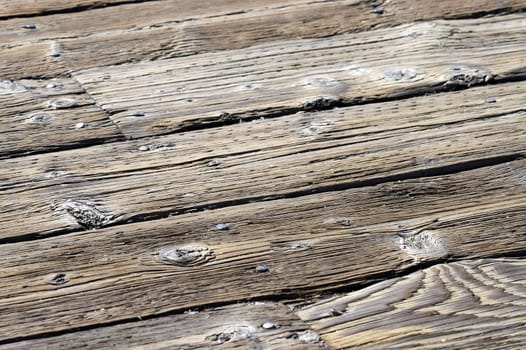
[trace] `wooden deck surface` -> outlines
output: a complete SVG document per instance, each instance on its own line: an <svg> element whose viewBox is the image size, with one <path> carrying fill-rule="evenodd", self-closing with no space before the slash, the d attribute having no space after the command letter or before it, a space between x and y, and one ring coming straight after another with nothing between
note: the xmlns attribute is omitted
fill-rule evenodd
<svg viewBox="0 0 526 350"><path fill-rule="evenodd" d="M0 349L521 349L526 347L526 11L525 0L418 1L414 0L219 0L208 3L188 0L0 0L0 316Z"/></svg>

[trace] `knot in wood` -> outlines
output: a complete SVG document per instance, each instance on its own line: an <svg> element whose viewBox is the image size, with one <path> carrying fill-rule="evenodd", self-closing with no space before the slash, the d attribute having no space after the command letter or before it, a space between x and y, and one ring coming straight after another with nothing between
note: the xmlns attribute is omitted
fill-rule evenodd
<svg viewBox="0 0 526 350"><path fill-rule="evenodd" d="M482 71L479 69L465 68L461 67L457 67L454 69L455 73L449 75L444 85L445 87L450 88L463 88L486 83L493 79L493 75L487 71Z"/></svg>
<svg viewBox="0 0 526 350"><path fill-rule="evenodd" d="M207 246L203 244L189 244L185 245L171 246L164 247L159 249L158 254L159 260L163 263L171 265L182 266L186 267L202 265L214 259L215 257L213 251Z"/></svg>
<svg viewBox="0 0 526 350"><path fill-rule="evenodd" d="M82 200L68 200L60 205L60 209L64 210L75 219L77 223L88 229L100 228L114 221L114 216L105 214L96 207L93 202Z"/></svg>
<svg viewBox="0 0 526 350"><path fill-rule="evenodd" d="M340 99L336 97L332 96L319 96L312 99L308 100L304 102L302 108L307 111L314 110L328 109L336 105L340 102Z"/></svg>
<svg viewBox="0 0 526 350"><path fill-rule="evenodd" d="M413 258L417 262L424 260L428 260L444 258L448 255L448 249L440 238L435 234L426 230L421 230L423 231L404 233L398 234L399 238L399 244L400 248Z"/></svg>
<svg viewBox="0 0 526 350"><path fill-rule="evenodd" d="M27 121L27 122L37 124L44 124L48 123L53 119L53 115L45 113L36 113L38 114L33 114Z"/></svg>
<svg viewBox="0 0 526 350"><path fill-rule="evenodd" d="M17 93L26 91L26 88L21 84L19 82L7 80L2 80L4 81L0 81L0 95L6 94Z"/></svg>
<svg viewBox="0 0 526 350"><path fill-rule="evenodd" d="M249 326L231 326L225 328L218 333L214 333L206 337L205 340L212 341L221 344L231 341L235 340L251 338L256 331L255 327Z"/></svg>
<svg viewBox="0 0 526 350"><path fill-rule="evenodd" d="M307 82L308 85L315 87L330 87L335 86L340 84L341 83L337 80L332 78L317 77L315 78L309 79Z"/></svg>
<svg viewBox="0 0 526 350"><path fill-rule="evenodd" d="M78 101L74 99L68 98L63 98L59 99L53 100L49 102L49 108L56 109L65 109L74 107L78 106Z"/></svg>
<svg viewBox="0 0 526 350"><path fill-rule="evenodd" d="M406 68L401 68L397 69L393 69L387 70L382 73L382 78L385 79L393 81L411 81L418 80L423 74L412 69Z"/></svg>

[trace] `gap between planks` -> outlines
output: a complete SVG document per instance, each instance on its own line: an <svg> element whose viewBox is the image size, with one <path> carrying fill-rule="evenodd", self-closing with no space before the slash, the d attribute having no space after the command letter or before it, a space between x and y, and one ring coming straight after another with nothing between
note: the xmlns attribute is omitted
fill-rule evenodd
<svg viewBox="0 0 526 350"><path fill-rule="evenodd" d="M0 39L7 47L2 53L2 59L10 64L0 68L0 77L11 79L60 75L66 71L105 65L113 65L134 61L162 59L220 50L232 50L264 43L303 38L324 38L334 35L396 25L404 23L442 18L466 17L481 12L515 12L525 8L521 0L510 0L505 5L487 0L480 0L464 3L448 0L439 7L433 6L429 0L419 2L416 9L413 1L408 0L385 4L382 15L373 12L374 6L366 0L329 1L285 1L227 2L221 1L207 4L206 9L190 1L142 3L94 10L76 14L53 15L34 19L36 30L23 29L28 23L27 19L5 20L4 30L0 30ZM61 55L59 59L48 58L51 44L60 48Z"/></svg>
<svg viewBox="0 0 526 350"><path fill-rule="evenodd" d="M87 148L4 160L0 175L2 184L0 221L5 229L1 235L3 242L32 239L52 234L61 234L84 229L125 223L131 220L147 220L197 210L209 209L254 201L348 188L464 170L524 157L525 127L523 106L524 94L521 82L474 88L451 93L295 115L155 138L114 143ZM519 166L514 171L518 179L524 176ZM484 101L489 96L495 99L494 104ZM16 219L21 216L27 218L23 224Z"/></svg>
<svg viewBox="0 0 526 350"><path fill-rule="evenodd" d="M523 58L512 64L515 53L505 54L499 51L499 59L506 58L508 74L488 67L487 61L483 70L471 65L446 66L451 71L442 76L423 78L421 73L406 68L374 72L393 64L387 57L379 60L370 67L355 67L350 71L336 71L326 76L319 75L319 70L308 66L295 73L295 68L288 69L286 73L297 74L286 78L276 86L275 78L270 78L260 86L252 81L256 76L260 80L262 71L242 71L248 75L222 87L220 95L202 89L210 80L206 75L206 67L193 67L188 73L202 75L189 87L179 86L171 78L163 83L173 91L166 91L159 87L162 96L153 104L147 104L157 98L157 92L148 85L149 80L165 76L163 72L150 71L146 86L131 84L128 79L134 79L134 73L123 76L121 81L113 79L106 73L99 75L94 82L85 81L89 93L99 105L112 115L111 119L130 138L135 138L190 129L206 128L235 122L240 118L245 120L267 116L279 116L301 110L330 108L336 106L383 101L436 91L468 87L494 80L499 81L523 79ZM0 157L51 151L63 148L81 147L95 143L121 140L106 134L121 134L107 122L102 126L103 130L91 129L95 124L80 120L83 116L76 114L77 109L67 110L67 106L61 106L60 117L53 121L52 107L32 103L41 101L45 96L43 86L61 86L64 79L38 82L41 88L38 95L30 95L34 100L29 99L17 109L9 105L9 101L27 97L24 91L33 89L24 89L25 81L3 81L0 91L5 98L1 102L10 113L1 128L7 130L8 140L0 151ZM456 23L471 23L477 30L478 35L485 36L507 30L516 23L523 21L522 17L508 17ZM412 28L430 29L430 37L417 40L434 43L429 39L443 34L448 37L449 24L442 24L435 28L436 22L398 27L413 34ZM371 57L382 54L379 46L361 33L350 36L337 36L351 40L346 45L362 44L371 47ZM323 41L295 41L296 45L314 48L318 46L317 50L331 49L338 40L332 39L332 44L327 44ZM220 60L211 64L216 73L233 68L226 62L221 62L227 55L220 53L211 56L199 55L195 57L214 57ZM274 58L258 58L262 51L252 48L235 52L246 54L248 62L264 60L274 62ZM120 91L122 100L113 109L107 100L112 98L108 86L113 90ZM184 58L163 62L163 69L174 69L174 63L184 66L191 63ZM93 124L81 132L75 131L73 127L79 123ZM34 115L48 116L41 122L35 123L31 122ZM518 25L509 36L520 35L522 26ZM294 87L292 99L289 93L298 79L304 85ZM26 112L27 105L33 106L32 115ZM356 86L350 86L344 79L351 79ZM384 30L374 32L381 35L387 35ZM53 96L57 91L48 91L47 95ZM334 63L330 55L326 64ZM206 95L195 99L195 93ZM137 96L143 96L146 100L137 100ZM117 112L124 108L131 112ZM144 67L140 64L126 67ZM283 63L284 67L295 60L289 59L290 63ZM482 27L482 23L495 26ZM282 44L273 48L278 51ZM176 109L181 116L173 114ZM46 139L52 139L52 143L48 144ZM93 135L85 136L89 130ZM32 138L30 143L26 142L28 137ZM464 35L470 31L464 28ZM105 88L101 93L97 88ZM123 68L115 67L111 71Z"/></svg>
<svg viewBox="0 0 526 350"><path fill-rule="evenodd" d="M424 22L362 33L345 34L323 39L301 40L255 46L251 48L163 60L162 64L152 62L88 69L72 74L130 138L164 134L210 124L276 115L302 110L326 109L330 107L421 95L431 92L452 90L480 84L524 78L525 52L518 38L524 35L525 14L470 20ZM392 55L392 47L397 47L397 56Z"/></svg>
<svg viewBox="0 0 526 350"><path fill-rule="evenodd" d="M1 302L3 341L53 332L161 314L217 303L230 303L242 300L289 295L301 295L357 287L445 259L468 259L525 253L524 224L526 188L514 170L525 168L523 160L451 175L403 181L358 189L252 204L178 216L165 219L83 232L34 241L0 245ZM269 272L257 273L256 265L268 265ZM217 228L219 223L228 225L227 230Z"/></svg>

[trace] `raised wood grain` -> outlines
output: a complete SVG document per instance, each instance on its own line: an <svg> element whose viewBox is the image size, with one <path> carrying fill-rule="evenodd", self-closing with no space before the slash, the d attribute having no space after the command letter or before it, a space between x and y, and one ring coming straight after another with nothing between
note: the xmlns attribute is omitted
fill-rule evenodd
<svg viewBox="0 0 526 350"><path fill-rule="evenodd" d="M341 296L330 297L296 312L300 317L309 322L328 344L339 349L476 349L482 347L486 349L520 349L526 342L526 259L480 259L441 264L417 271L407 276L383 281L361 290Z"/></svg>
<svg viewBox="0 0 526 350"><path fill-rule="evenodd" d="M444 18L461 18L489 13L501 13L518 11L526 7L522 0L500 2L489 0L478 0L466 2L449 1L443 6L434 6L430 0L420 1L416 4L410 0L388 2L382 5L383 14L373 12L375 5L365 0L323 1L215 1L204 6L198 2L178 0L134 3L94 10L43 16L30 19L16 18L5 21L0 31L0 41L9 49L2 52L2 59L18 62L17 57L23 57L27 64L16 69L0 68L0 75L10 79L18 79L43 73L31 69L47 58L39 52L28 55L34 45L47 46L56 41L62 49L62 63L66 68L53 62L45 71L49 76L60 74L69 69L77 69L129 62L183 56L217 50L240 48L267 42L301 38L317 38L416 21ZM36 30L23 28L29 23L35 24Z"/></svg>
<svg viewBox="0 0 526 350"><path fill-rule="evenodd" d="M11 80L17 80L25 78L30 78L35 79L62 76L68 71L67 65L61 57L50 56L59 45L55 42L49 42L47 43L35 43L13 47L0 48L0 62L2 62L0 69L0 81Z"/></svg>
<svg viewBox="0 0 526 350"><path fill-rule="evenodd" d="M317 7L317 4L324 1L294 0L253 0L249 1L237 0L218 0L205 4L189 0L159 0L124 4L117 6L93 9L88 11L52 14L30 18L15 18L3 21L4 25L0 29L0 43L12 45L19 45L23 43L50 40L78 38L95 35L103 35L107 33L120 34L125 37L127 33L136 30L146 30L158 27L170 27L178 23L190 22L211 19L218 17L234 18L244 13L272 11L274 9L283 9L309 3ZM33 29L24 28L28 24L33 24L37 27ZM345 0L349 5L352 1L356 3L364 0ZM147 52L147 45L143 45L143 51Z"/></svg>
<svg viewBox="0 0 526 350"><path fill-rule="evenodd" d="M184 313L147 320L140 320L119 325L98 328L90 330L73 332L62 335L0 345L1 350L16 349L127 349L217 349L298 349L327 349L318 335L302 322L286 307L278 303L264 302L257 302L200 310L189 310Z"/></svg>
<svg viewBox="0 0 526 350"><path fill-rule="evenodd" d="M47 333L187 309L212 303L227 303L252 298L275 298L345 287L357 287L419 265L451 258L471 258L518 254L526 248L524 225L526 190L524 183L517 180L516 169L524 169L524 160L451 175L383 184L376 186L238 206L119 226L0 246L0 314L1 340ZM257 265L268 265L269 272L256 272ZM229 225L226 230L217 224Z"/></svg>
<svg viewBox="0 0 526 350"><path fill-rule="evenodd" d="M346 34L323 39L303 40L254 46L250 48L164 60L162 65L152 62L97 68L73 74L101 106L110 113L126 135L134 138L171 132L186 128L224 121L276 115L285 112L323 108L335 105L394 98L440 90L467 87L492 81L523 77L526 58L524 47L519 40L525 33L526 14L468 20L426 22L360 33Z"/></svg>
<svg viewBox="0 0 526 350"><path fill-rule="evenodd" d="M1 113L0 124L0 159L18 156L25 154L37 153L123 139L117 128L100 108L95 105L93 101L76 82L71 79L46 80L0 81L0 109ZM11 180L17 180L10 176Z"/></svg>
<svg viewBox="0 0 526 350"><path fill-rule="evenodd" d="M340 187L358 186L387 181L394 178L415 177L481 165L513 158L524 154L526 115L523 104L525 93L521 83L510 83L377 104L372 104L312 113L306 113L166 136L161 138L139 140L96 146L88 148L6 160L0 170L0 180L2 184L0 221L4 229L0 234L2 239L16 239L37 234L48 234L165 216L186 211L323 191ZM89 204L98 214L92 224L73 214L68 205L71 201ZM16 218L21 216L28 218L21 224ZM485 102L490 97L495 99L495 103Z"/></svg>

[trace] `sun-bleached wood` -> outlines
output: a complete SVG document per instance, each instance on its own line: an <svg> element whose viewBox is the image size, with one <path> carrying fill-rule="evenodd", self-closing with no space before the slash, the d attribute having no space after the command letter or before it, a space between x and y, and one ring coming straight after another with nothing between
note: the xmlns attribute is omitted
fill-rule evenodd
<svg viewBox="0 0 526 350"><path fill-rule="evenodd" d="M54 79L45 80L0 81L0 109L1 113L0 124L0 159L28 154L68 148L123 139L118 129L104 113L73 79Z"/></svg>
<svg viewBox="0 0 526 350"><path fill-rule="evenodd" d="M526 327L524 323L526 316L526 259L480 259L441 264L417 271L404 277L386 280L355 292L331 297L299 310L297 314L319 332L327 343L337 349L444 349L448 348L477 349L519 349L526 343Z"/></svg>
<svg viewBox="0 0 526 350"><path fill-rule="evenodd" d="M162 65L152 62L91 69L73 74L130 138L166 133L224 121L275 115L296 110L318 109L340 104L389 99L439 90L464 87L523 76L526 57L524 47L516 39L525 33L526 14L468 20L424 22L361 33L346 34L323 39L301 40L255 46L244 49L165 60ZM394 47L398 54L392 55Z"/></svg>
<svg viewBox="0 0 526 350"><path fill-rule="evenodd" d="M417 266L447 259L490 257L521 252L526 248L523 219L526 214L526 190L523 173L525 160L448 175L383 184L375 186L217 209L156 220L70 234L51 238L0 245L0 277L2 281L0 303L2 340L40 334L170 312L216 303L231 303L251 298L281 298L370 283ZM257 272L258 265L267 265L269 272ZM87 209L85 217L96 216Z"/></svg>
<svg viewBox="0 0 526 350"><path fill-rule="evenodd" d="M447 167L459 168L504 161L524 154L526 114L523 110L524 92L521 83L510 83L397 101L287 116L156 138L96 146L88 148L7 160L0 171L0 177L3 188L0 199L4 205L0 214L0 221L5 230L0 233L1 238L10 239L30 235L55 233L149 218L160 217L192 210L237 204L254 200L263 200L341 187L356 186L386 181L394 177L415 177L428 175ZM98 213L92 224L71 215L70 201L86 204ZM21 223L15 219L21 215L28 219ZM488 97L494 98L496 103L486 103Z"/></svg>
<svg viewBox="0 0 526 350"><path fill-rule="evenodd" d="M45 73L49 76L59 75L68 70L139 61L190 55L203 52L241 48L261 43L303 38L318 38L418 21L442 18L463 18L494 12L501 13L518 11L526 6L523 1L515 0L500 2L485 0L462 2L448 0L440 6L434 6L430 0L418 1L418 7L410 0L384 3L381 8L383 13L373 11L375 5L365 0L315 1L215 1L204 6L196 1L159 1L124 4L120 6L71 13L47 15L30 19L16 18L5 21L0 31L0 40L7 48L0 53L2 59L17 63L22 56L27 65L19 65L17 70L0 66L0 76L11 79L18 79ZM62 60L46 60L45 50L51 43L61 47ZM23 28L29 23L35 24L36 29L30 30ZM39 63L47 64L46 70L37 70ZM32 51L31 47L42 46L42 51Z"/></svg>
<svg viewBox="0 0 526 350"><path fill-rule="evenodd" d="M40 338L3 345L0 345L0 350L19 349L96 349L171 349L248 349L319 350L328 349L317 334L301 321L286 307L278 303L266 302L254 302L201 310L188 310L184 313L145 320L138 320L127 323L84 331L78 331L56 336Z"/></svg>

